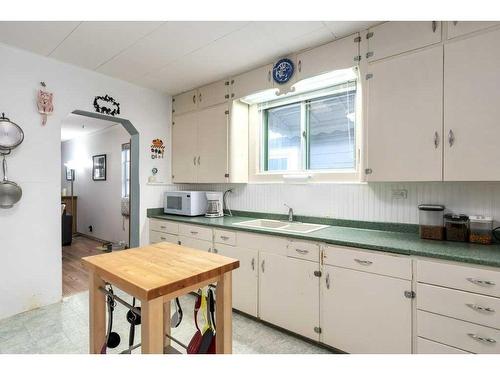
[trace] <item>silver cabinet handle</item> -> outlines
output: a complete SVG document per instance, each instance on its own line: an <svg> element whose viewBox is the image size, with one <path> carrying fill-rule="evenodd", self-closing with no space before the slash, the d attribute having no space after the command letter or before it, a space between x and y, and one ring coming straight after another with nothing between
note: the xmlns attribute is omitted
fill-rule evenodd
<svg viewBox="0 0 500 375"><path fill-rule="evenodd" d="M354 259L357 263L362 265L367 266L371 265L374 262L370 261L357 259Z"/></svg>
<svg viewBox="0 0 500 375"><path fill-rule="evenodd" d="M262 260L261 265L261 269L264 274L265 268L265 260Z"/></svg>
<svg viewBox="0 0 500 375"><path fill-rule="evenodd" d="M177 242L178 245L182 245L182 243L179 239Z"/></svg>
<svg viewBox="0 0 500 375"><path fill-rule="evenodd" d="M194 104L196 103L196 94L195 96L194 94L192 99Z"/></svg>
<svg viewBox="0 0 500 375"><path fill-rule="evenodd" d="M300 254L308 254L309 251L307 250L299 249L297 248L294 250Z"/></svg>
<svg viewBox="0 0 500 375"><path fill-rule="evenodd" d="M166 238L164 237L160 237L161 240L166 240Z"/></svg>
<svg viewBox="0 0 500 375"><path fill-rule="evenodd" d="M328 289L330 289L330 276L328 272L325 279L326 287Z"/></svg>
<svg viewBox="0 0 500 375"><path fill-rule="evenodd" d="M200 165L200 161L201 157L199 155L197 159L198 165Z"/></svg>
<svg viewBox="0 0 500 375"><path fill-rule="evenodd" d="M298 71L301 72L301 60L299 60L298 63Z"/></svg>
<svg viewBox="0 0 500 375"><path fill-rule="evenodd" d="M215 248L213 248L213 253L216 253L217 255L218 252L219 251Z"/></svg>
<svg viewBox="0 0 500 375"><path fill-rule="evenodd" d="M190 231L191 234L196 235L199 233L196 231Z"/></svg>
<svg viewBox="0 0 500 375"><path fill-rule="evenodd" d="M229 240L229 237L227 236L220 236L221 239L225 241Z"/></svg>
<svg viewBox="0 0 500 375"><path fill-rule="evenodd" d="M450 129L448 134L448 138L449 146L452 147L455 141L455 139L454 132Z"/></svg>
<svg viewBox="0 0 500 375"><path fill-rule="evenodd" d="M193 159L193 163L196 167L196 156L195 155Z"/></svg>
<svg viewBox="0 0 500 375"><path fill-rule="evenodd" d="M271 82L271 71L268 71L268 81Z"/></svg>
<svg viewBox="0 0 500 375"><path fill-rule="evenodd" d="M476 285L481 286L485 286L483 287L490 286L494 286L496 285L494 282L485 280L481 280L473 278L467 278L468 281Z"/></svg>
<svg viewBox="0 0 500 375"><path fill-rule="evenodd" d="M252 270L255 270L255 258L252 258L251 264Z"/></svg>
<svg viewBox="0 0 500 375"><path fill-rule="evenodd" d="M199 93L199 102L203 101L202 100L202 95L203 94Z"/></svg>
<svg viewBox="0 0 500 375"><path fill-rule="evenodd" d="M489 313L493 313L496 311L493 309L488 307L484 307L476 304L467 304L465 305L472 309L476 311Z"/></svg>
<svg viewBox="0 0 500 375"><path fill-rule="evenodd" d="M212 251L211 247L210 249L209 247L208 252L211 253Z"/></svg>
<svg viewBox="0 0 500 375"><path fill-rule="evenodd" d="M495 344L496 342L497 341L491 338L487 338L480 336L476 334L470 333L466 334L473 339L477 341L484 342L482 343Z"/></svg>
<svg viewBox="0 0 500 375"><path fill-rule="evenodd" d="M437 28L437 21L432 21L432 31L435 32L436 32Z"/></svg>
<svg viewBox="0 0 500 375"><path fill-rule="evenodd" d="M439 144L439 133L436 131L434 134L434 144L435 148L438 148Z"/></svg>

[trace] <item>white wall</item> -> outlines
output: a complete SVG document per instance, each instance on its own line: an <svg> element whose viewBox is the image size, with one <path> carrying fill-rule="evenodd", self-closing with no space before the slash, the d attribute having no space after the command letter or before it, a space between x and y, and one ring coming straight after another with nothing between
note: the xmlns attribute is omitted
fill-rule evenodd
<svg viewBox="0 0 500 375"><path fill-rule="evenodd" d="M230 207L239 210L287 214L287 208L282 205L286 203L293 207L295 214L356 220L411 223L418 224L418 212L417 205L423 203L437 203L444 204L446 208L456 213L475 214L491 216L498 222L500 218L500 182L430 182L428 183L406 183L330 184L325 183L305 185L271 184L227 185L222 184L208 185L181 185L173 186L169 189L211 190L224 191L230 187L235 190L229 197ZM408 199L392 199L392 189L407 189Z"/></svg>
<svg viewBox="0 0 500 375"><path fill-rule="evenodd" d="M62 166L61 171L61 182L62 188L67 190L67 195L70 195L71 188L71 182L66 180L64 164L71 160L77 160L81 165L75 172L75 180L73 186L73 193L77 198L77 231L103 240L115 242L123 241L128 244L129 242L128 218L124 218L121 214L122 172L121 145L130 141L130 134L119 124L84 136L78 137L61 143ZM92 155L106 154L106 181L93 181L92 176ZM89 232L89 226L93 226L93 231Z"/></svg>
<svg viewBox="0 0 500 375"><path fill-rule="evenodd" d="M140 133L140 223L141 243L147 243L148 231L145 208L161 206L161 189L145 184L153 166L159 168L159 178L165 179L171 175L169 157L154 162L150 157L149 145L151 140L158 137L164 139L169 154L170 146L171 100L168 96L93 72L0 44L0 80L2 87L0 94L1 111L22 127L25 133L25 141L8 158L9 178L19 183L23 190L23 198L14 208L0 210L0 251L2 258L0 265L0 319L19 312L58 301L62 295L61 274L61 251L60 206L61 181L60 176L60 122L74 109L94 111L92 104L95 95L109 94L121 104L121 117L129 119ZM55 111L44 128L41 124L41 118L36 109L36 94L40 81L45 81L54 95Z"/></svg>

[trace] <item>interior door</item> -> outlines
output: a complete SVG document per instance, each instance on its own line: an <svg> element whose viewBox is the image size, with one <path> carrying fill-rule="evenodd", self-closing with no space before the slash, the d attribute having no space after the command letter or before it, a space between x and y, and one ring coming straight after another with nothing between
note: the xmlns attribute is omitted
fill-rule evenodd
<svg viewBox="0 0 500 375"><path fill-rule="evenodd" d="M233 295L232 299L234 308L241 311L256 317L257 315L258 291L258 251L256 250L220 244L215 244L214 248L221 255L222 255L240 260L240 267L233 271L233 277L232 281Z"/></svg>
<svg viewBox="0 0 500 375"><path fill-rule="evenodd" d="M172 131L172 178L173 182L180 183L196 182L196 175L197 167L196 163L197 147L197 112L189 112L182 115L174 117Z"/></svg>
<svg viewBox="0 0 500 375"><path fill-rule="evenodd" d="M229 120L228 108L226 104L223 104L205 109L198 112L197 145L198 143L197 172L197 182L204 183L212 183L225 182L228 171L228 118Z"/></svg>
<svg viewBox="0 0 500 375"><path fill-rule="evenodd" d="M365 171L367 181L442 181L442 113L443 51L442 46L371 64L368 68L369 75L365 79L367 89L366 160Z"/></svg>
<svg viewBox="0 0 500 375"><path fill-rule="evenodd" d="M394 354L403 353L410 354L412 349L412 324L411 316L412 306L411 299L405 297L404 293L411 290L411 281L326 265L323 272L321 287L321 341L326 344L349 353L362 354L379 353Z"/></svg>
<svg viewBox="0 0 500 375"><path fill-rule="evenodd" d="M500 181L500 148L497 142L500 137L500 128L499 124L500 112L499 99L500 75L499 65L500 57L500 49L496 48L500 35L500 29L488 33L450 43L445 46L444 91L444 129L445 133L444 158L444 180L449 181Z"/></svg>

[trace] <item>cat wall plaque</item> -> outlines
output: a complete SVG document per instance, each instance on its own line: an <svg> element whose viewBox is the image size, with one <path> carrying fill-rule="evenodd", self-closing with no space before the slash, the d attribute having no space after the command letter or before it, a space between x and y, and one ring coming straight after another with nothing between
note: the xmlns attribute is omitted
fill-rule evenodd
<svg viewBox="0 0 500 375"><path fill-rule="evenodd" d="M54 109L53 102L53 93L49 92L45 90L46 84L43 82L41 82L42 89L39 89L37 95L37 108L42 117L42 125L46 124L48 115L52 114Z"/></svg>
<svg viewBox="0 0 500 375"><path fill-rule="evenodd" d="M94 98L93 105L96 112L108 115L114 116L120 114L120 103L116 102L114 98L106 94L105 96L97 96Z"/></svg>

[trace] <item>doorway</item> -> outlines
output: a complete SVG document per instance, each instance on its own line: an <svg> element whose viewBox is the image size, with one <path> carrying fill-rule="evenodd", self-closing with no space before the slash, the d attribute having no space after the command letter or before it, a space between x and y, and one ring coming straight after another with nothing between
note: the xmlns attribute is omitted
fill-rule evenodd
<svg viewBox="0 0 500 375"><path fill-rule="evenodd" d="M88 276L80 261L82 257L100 254L107 251L139 246L139 180L138 169L139 147L139 135L136 129L128 120L85 111L75 110L61 122L61 153L62 263L63 297L88 289Z"/></svg>

